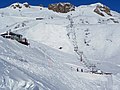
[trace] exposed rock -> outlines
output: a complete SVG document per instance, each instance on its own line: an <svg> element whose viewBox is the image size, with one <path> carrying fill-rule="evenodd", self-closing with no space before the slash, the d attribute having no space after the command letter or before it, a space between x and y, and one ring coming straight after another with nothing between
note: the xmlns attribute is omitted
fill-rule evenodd
<svg viewBox="0 0 120 90"><path fill-rule="evenodd" d="M112 21L115 23L119 23L119 21L118 21L113 18L109 18L108 20L107 18L107 21L111 20Z"/></svg>
<svg viewBox="0 0 120 90"><path fill-rule="evenodd" d="M17 8L21 9L23 7L18 3L16 3L10 6L15 9Z"/></svg>
<svg viewBox="0 0 120 90"><path fill-rule="evenodd" d="M106 13L107 15L112 16L112 14L111 15L110 8L104 5L102 6L101 5L97 5L96 8L94 9L94 12L96 12L98 14L102 16L106 16L103 14ZM105 12L103 13L103 12Z"/></svg>
<svg viewBox="0 0 120 90"><path fill-rule="evenodd" d="M39 4L40 10L42 10L44 6L41 4Z"/></svg>
<svg viewBox="0 0 120 90"><path fill-rule="evenodd" d="M30 5L26 2L27 3L23 3L23 4L26 8L30 8Z"/></svg>
<svg viewBox="0 0 120 90"><path fill-rule="evenodd" d="M56 12L66 13L71 11L75 11L75 6L69 3L57 3L55 4L50 4L48 7L49 10L52 10Z"/></svg>
<svg viewBox="0 0 120 90"><path fill-rule="evenodd" d="M15 3L10 6L14 9L18 9L16 8L21 9L24 5L24 7L29 8L30 8L30 6L27 2L22 4L18 3Z"/></svg>

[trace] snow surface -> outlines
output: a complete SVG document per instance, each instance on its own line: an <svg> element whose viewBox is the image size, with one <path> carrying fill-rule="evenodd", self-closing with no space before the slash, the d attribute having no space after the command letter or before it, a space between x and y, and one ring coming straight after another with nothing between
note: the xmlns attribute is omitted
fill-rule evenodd
<svg viewBox="0 0 120 90"><path fill-rule="evenodd" d="M72 11L68 13L57 13L47 9L47 8L36 6L30 6L30 8L26 8L23 4L16 3L12 5L21 4L22 8L13 9L11 6L4 8L0 9L0 33L3 33L9 30L13 31L13 32L21 34L29 40L31 46L26 46L21 44L14 40L6 39L0 36L0 90L120 90L120 54L119 56L120 50L120 19L120 14L111 10L112 16L105 15L105 17L100 16L94 12L93 12L95 8L98 4L101 5L103 4L98 3L90 5L84 5L77 7L75 11ZM113 74L109 75L92 74L89 69L89 65L95 64L98 70L100 70L103 72L108 72ZM80 56L82 52L84 56L84 63L80 61ZM75 47L79 47L76 52L74 51ZM80 70L77 73L77 67ZM80 72L82 68L84 72ZM37 21L36 18L41 18Z"/></svg>

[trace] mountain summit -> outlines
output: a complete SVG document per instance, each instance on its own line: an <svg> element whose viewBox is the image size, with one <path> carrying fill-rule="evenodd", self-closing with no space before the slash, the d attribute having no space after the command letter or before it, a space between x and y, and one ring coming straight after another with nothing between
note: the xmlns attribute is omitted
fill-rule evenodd
<svg viewBox="0 0 120 90"><path fill-rule="evenodd" d="M75 6L69 3L58 3L56 4L50 4L48 7L49 10L52 10L56 12L66 13L71 11L75 11Z"/></svg>

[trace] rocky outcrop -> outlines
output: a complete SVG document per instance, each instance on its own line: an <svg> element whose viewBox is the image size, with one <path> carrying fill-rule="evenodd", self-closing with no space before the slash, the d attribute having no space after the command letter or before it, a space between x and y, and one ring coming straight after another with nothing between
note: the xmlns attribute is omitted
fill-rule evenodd
<svg viewBox="0 0 120 90"><path fill-rule="evenodd" d="M30 8L30 5L26 2L27 3L23 3L23 4L26 8Z"/></svg>
<svg viewBox="0 0 120 90"><path fill-rule="evenodd" d="M75 6L69 3L57 3L55 4L50 4L48 7L49 10L52 10L56 12L65 13L72 11L75 11Z"/></svg>
<svg viewBox="0 0 120 90"><path fill-rule="evenodd" d="M18 8L21 9L23 7L18 3L14 3L16 4L12 4L11 7L14 9Z"/></svg>
<svg viewBox="0 0 120 90"><path fill-rule="evenodd" d="M104 5L103 6L101 5L97 5L95 9L94 8L94 12L95 12L100 15L102 16L106 16L103 14L105 13L110 16L112 16L111 11L110 13L110 8Z"/></svg>
<svg viewBox="0 0 120 90"><path fill-rule="evenodd" d="M22 4L18 3L15 3L10 6L14 9L20 9L24 7L26 8L30 8L30 6L27 2Z"/></svg>

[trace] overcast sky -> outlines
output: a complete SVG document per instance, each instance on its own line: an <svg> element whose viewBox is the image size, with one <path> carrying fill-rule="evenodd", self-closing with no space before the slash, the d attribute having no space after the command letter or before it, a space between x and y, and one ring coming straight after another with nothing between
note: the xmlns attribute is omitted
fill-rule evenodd
<svg viewBox="0 0 120 90"><path fill-rule="evenodd" d="M113 10L120 12L120 0L0 0L0 7L3 7L1 8L8 6L13 3L17 2L21 2L22 3L27 2L32 5L35 5L44 4L42 5L47 7L48 5L48 4L60 2L69 2L77 6L82 5L86 5L99 2L103 4L108 6L109 7Z"/></svg>

